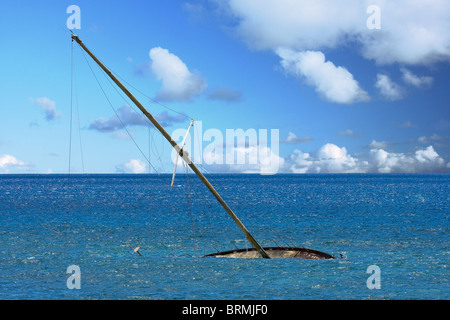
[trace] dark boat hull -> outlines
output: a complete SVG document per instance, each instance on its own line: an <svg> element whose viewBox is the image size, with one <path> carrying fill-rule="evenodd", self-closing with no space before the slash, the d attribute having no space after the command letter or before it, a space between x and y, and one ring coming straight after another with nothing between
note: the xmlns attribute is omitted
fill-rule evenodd
<svg viewBox="0 0 450 320"><path fill-rule="evenodd" d="M334 259L335 257L327 253L312 249L295 247L265 247L264 250L266 251L270 258L288 258L311 259ZM262 258L261 254L254 248L249 248L247 249L239 249L233 250L214 253L205 255L204 257L215 257L238 258Z"/></svg>

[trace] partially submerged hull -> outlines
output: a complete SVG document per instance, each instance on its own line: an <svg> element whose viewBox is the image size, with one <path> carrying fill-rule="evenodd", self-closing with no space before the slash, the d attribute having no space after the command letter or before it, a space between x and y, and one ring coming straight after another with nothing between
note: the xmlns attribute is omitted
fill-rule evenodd
<svg viewBox="0 0 450 320"><path fill-rule="evenodd" d="M289 258L312 259L334 259L335 257L327 253L312 249L295 247L265 247L264 250L266 251L270 258ZM250 248L246 249L239 249L208 254L203 257L215 257L238 258L262 258L261 254L254 248Z"/></svg>

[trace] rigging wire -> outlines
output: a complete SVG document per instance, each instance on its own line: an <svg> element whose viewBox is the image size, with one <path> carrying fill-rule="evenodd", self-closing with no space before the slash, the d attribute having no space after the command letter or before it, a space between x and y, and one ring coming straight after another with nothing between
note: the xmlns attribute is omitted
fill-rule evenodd
<svg viewBox="0 0 450 320"><path fill-rule="evenodd" d="M144 123L146 123L149 129L150 130L153 126L153 125L148 118L144 117L142 113L137 111L133 105L133 103L129 103L129 102L124 96L117 88L107 76L106 74L102 72L103 75L107 81L116 92L129 107L142 119ZM152 149L156 155L162 167L163 171L165 171L164 165L161 158L161 154L158 153L156 148ZM149 163L149 165L153 167L149 159L150 159L150 151L147 160ZM152 138L154 145L156 145L154 141L152 135L151 139ZM154 150L156 149L156 153ZM117 113L116 114L118 117ZM150 166L149 169L150 171ZM156 168L155 171L156 173Z"/></svg>
<svg viewBox="0 0 450 320"><path fill-rule="evenodd" d="M161 158L161 154L164 152L159 153L157 148L152 148L153 152L157 157L164 172L166 171L163 163ZM151 138L154 146L155 145L156 147L156 142L154 140L154 136L152 133ZM164 142L166 142L162 140L165 138L161 135L160 134L163 145L162 143L163 147L164 146ZM153 127L149 127L150 129Z"/></svg>
<svg viewBox="0 0 450 320"><path fill-rule="evenodd" d="M84 160L81 133L80 117L79 108L78 91L77 87L76 72L74 68L73 73L74 84L75 94L76 111L77 119L78 130L79 140L80 151L82 170L83 175L85 173Z"/></svg>
<svg viewBox="0 0 450 320"><path fill-rule="evenodd" d="M113 106L102 86L88 61L86 56L80 47L80 50L93 75L96 80L96 81L103 93L111 108L115 114L122 126L141 154L146 160L153 169L155 172L159 173L157 169L153 166L145 154L139 146L131 134Z"/></svg>
<svg viewBox="0 0 450 320"><path fill-rule="evenodd" d="M68 169L68 174L72 173L71 172L71 160L72 140L72 132L73 112L73 62L74 61L73 56L73 41L72 39L71 46L71 85L70 104L70 117L69 146L69 150Z"/></svg>
<svg viewBox="0 0 450 320"><path fill-rule="evenodd" d="M141 94L147 98L154 103L159 105L164 108L168 110L190 119L193 120L193 118L187 115L167 106L152 98L147 95L141 91L131 84L118 74L108 67L109 70L115 75L128 85Z"/></svg>
<svg viewBox="0 0 450 320"><path fill-rule="evenodd" d="M134 86L108 66L104 64L116 77L120 79L130 87L132 88L145 97L154 103L168 110L178 114L191 120L192 120L196 121L191 117L174 109L167 106L152 98ZM161 159L161 154L157 153L157 156L159 160L164 172L166 171ZM143 116L140 112L136 112L136 110L131 106L134 111L139 115L146 121L150 121L148 119ZM162 149L163 149L161 153L164 153L164 146L165 146L163 137L161 135L162 145ZM108 79L106 80L111 81L105 76L107 75L103 75ZM154 144L153 135L152 137L153 142ZM119 93L122 97L124 99L122 95Z"/></svg>

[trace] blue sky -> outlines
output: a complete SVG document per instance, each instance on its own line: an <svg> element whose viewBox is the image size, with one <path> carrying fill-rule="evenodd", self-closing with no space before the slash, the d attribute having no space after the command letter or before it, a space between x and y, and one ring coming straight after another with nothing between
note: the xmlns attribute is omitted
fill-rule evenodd
<svg viewBox="0 0 450 320"><path fill-rule="evenodd" d="M154 129L149 129L108 82L91 59L88 66L78 45L73 45L74 83L71 102L71 59L72 45L66 23L71 14L66 12L70 4L81 8L81 29L74 31L97 57L128 83L139 90L130 89L149 111L161 121L169 133L189 127L189 117L201 122L202 132L193 131L192 136L198 136L210 129L218 130L225 138L227 129L279 129L279 151L267 142L266 160L276 160L278 172L295 173L401 172L450 172L450 114L449 110L450 64L450 4L445 1L352 1L351 7L345 0L293 1L264 0L137 1L4 1L1 8L0 35L2 39L0 89L2 100L0 112L0 173L68 173L70 148L70 172L102 173L139 172L172 172L171 148ZM257 164L203 164L210 172L259 172L263 163L262 155ZM111 104L106 99L91 72L92 67ZM225 141L220 147L224 155L228 152ZM211 142L203 141L203 156L208 156L204 149ZM379 11L366 11L373 4ZM262 144L259 140L248 148Z"/></svg>

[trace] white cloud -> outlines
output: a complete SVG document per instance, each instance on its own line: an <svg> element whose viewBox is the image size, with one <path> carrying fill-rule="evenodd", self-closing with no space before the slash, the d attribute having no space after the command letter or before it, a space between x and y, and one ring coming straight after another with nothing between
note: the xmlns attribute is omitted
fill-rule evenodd
<svg viewBox="0 0 450 320"><path fill-rule="evenodd" d="M375 150L371 150L370 154L372 159L372 163L374 167L375 172L385 173L398 172L412 173L429 172L444 172L446 165L444 159L439 156L432 146L429 146L425 149L417 150L414 155L407 155L403 153L389 153L382 149Z"/></svg>
<svg viewBox="0 0 450 320"><path fill-rule="evenodd" d="M346 0L334 0L330 1L316 0L312 1L274 0L259 1L255 0L229 0L230 10L239 18L238 31L248 44L257 49L272 49L280 47L287 47L298 50L316 49L336 46L342 41L346 33L353 33L365 26L364 10L360 4L356 3L349 6ZM361 26L357 28L360 21Z"/></svg>
<svg viewBox="0 0 450 320"><path fill-rule="evenodd" d="M258 49L275 49L279 47L287 47L298 51L334 48L346 44L350 41L359 45L361 52L365 58L374 60L380 64L402 63L407 64L423 64L441 60L449 60L450 54L450 2L443 0L398 0L394 1L376 0L367 1L363 0L349 2L345 0L228 0L229 11L238 19L237 31L244 40L251 46ZM365 24L370 15L366 12L368 5L376 5L380 7L381 13L381 30L369 30Z"/></svg>
<svg viewBox="0 0 450 320"><path fill-rule="evenodd" d="M370 152L371 159L374 167L375 172L383 173L400 172L407 172L412 169L414 164L414 160L410 157L408 157L402 153L390 153L382 149L372 149Z"/></svg>
<svg viewBox="0 0 450 320"><path fill-rule="evenodd" d="M13 156L8 154L4 154L0 156L0 168L3 172L4 173L9 173L11 169L22 169L30 167L31 166Z"/></svg>
<svg viewBox="0 0 450 320"><path fill-rule="evenodd" d="M377 74L377 80L375 86L380 92L382 96L392 101L397 100L404 98L405 90L398 84L393 81L388 75L382 74ZM413 86L417 88L425 88L431 86L433 79L432 77L414 75L412 72L405 68L401 68L402 78L405 83L409 85Z"/></svg>
<svg viewBox="0 0 450 320"><path fill-rule="evenodd" d="M151 60L151 70L156 76L158 80L162 81L162 87L157 94L157 99L167 101L172 101L176 100L181 101L189 101L193 97L203 92L206 87L206 83L199 75L191 73L185 63L178 57L167 50L160 47L151 48L149 55Z"/></svg>
<svg viewBox="0 0 450 320"><path fill-rule="evenodd" d="M44 111L46 120L49 121L56 119L56 118L60 117L61 113L60 112L56 110L56 105L55 101L49 99L49 98L45 97L41 97L39 98L35 98L37 99L30 98L30 100L38 105Z"/></svg>
<svg viewBox="0 0 450 320"><path fill-rule="evenodd" d="M291 144L295 144L304 143L313 140L311 136L297 137L294 132L289 132L287 137L283 140L281 140L282 143Z"/></svg>
<svg viewBox="0 0 450 320"><path fill-rule="evenodd" d="M361 40L365 58L374 59L377 63L384 64L400 63L407 64L428 64L437 61L448 60L450 57L450 35L448 31L450 28L450 2L443 0L405 0L389 1L380 0L371 2L380 6L382 23L381 32L375 33L366 32L361 34Z"/></svg>
<svg viewBox="0 0 450 320"><path fill-rule="evenodd" d="M308 84L314 87L318 93L324 96L327 100L332 102L346 104L363 101L367 101L369 98L368 94L360 88L358 82L354 79L352 74L346 69L342 67L336 67L331 61L325 61L325 57L322 52L312 51L297 52L286 48L278 48L277 53L281 59L281 65L287 72L301 78L305 79Z"/></svg>
<svg viewBox="0 0 450 320"><path fill-rule="evenodd" d="M300 150L295 150L289 157L286 166L292 173L420 173L449 172L450 165L436 152L432 146L422 149L417 150L414 154L388 152L380 148L370 150L369 154L365 154L355 157L348 154L345 147L341 148L331 143L328 143L323 146L313 155L304 152Z"/></svg>
<svg viewBox="0 0 450 320"><path fill-rule="evenodd" d="M438 142L442 141L447 140L446 137L443 137L436 134L432 134L434 135L428 137L426 136L422 136L418 138L418 140L420 143L427 144L431 142Z"/></svg>
<svg viewBox="0 0 450 320"><path fill-rule="evenodd" d="M423 164L430 163L434 163L438 165L443 165L444 161L438 154L434 149L432 146L428 146L426 149L422 150L417 150L415 154L415 158L418 162Z"/></svg>
<svg viewBox="0 0 450 320"><path fill-rule="evenodd" d="M431 86L432 82L433 82L433 78L428 76L418 76L413 74L412 72L405 68L401 68L402 76L402 77L405 82L418 88L427 87Z"/></svg>
<svg viewBox="0 0 450 320"><path fill-rule="evenodd" d="M380 142L375 140L371 140L373 141L367 146L371 149L387 149L390 144L390 143L382 141Z"/></svg>
<svg viewBox="0 0 450 320"><path fill-rule="evenodd" d="M137 159L132 159L127 162L120 165L116 166L116 171L122 173L135 173L133 174L146 173L147 171L147 167L146 163L141 160Z"/></svg>
<svg viewBox="0 0 450 320"><path fill-rule="evenodd" d="M290 157L291 164L290 166L290 170L295 173L355 173L366 172L368 166L368 162L357 159L348 154L345 147L340 148L334 144L328 143L324 145L317 151L316 156L312 156L308 153L305 153L299 150L294 150L294 153Z"/></svg>
<svg viewBox="0 0 450 320"><path fill-rule="evenodd" d="M403 98L403 89L397 84L390 79L389 76L382 74L378 74L377 76L377 80L375 86L375 87L379 89L380 93L386 98L390 100L398 100Z"/></svg>
<svg viewBox="0 0 450 320"><path fill-rule="evenodd" d="M317 157L316 169L319 172L342 173L350 173L361 172L367 164L353 157L349 153L348 155L345 147L340 148L333 144L327 143L318 150Z"/></svg>
<svg viewBox="0 0 450 320"><path fill-rule="evenodd" d="M301 150L295 149L293 153L289 157L289 159L291 163L290 168L291 172L296 173L309 173L310 169L313 165L315 160L311 157L309 153L305 153Z"/></svg>
<svg viewBox="0 0 450 320"><path fill-rule="evenodd" d="M351 103L369 100L369 95L361 89L351 73L343 67L336 67L331 61L325 62L322 52L350 46L365 59L372 60L378 65L400 64L405 66L422 65L428 66L434 63L450 60L450 2L446 0L398 0L394 1L378 0L354 0L349 5L349 0L227 0L226 9L237 21L234 27L235 32L253 49L274 51L283 59L282 64L289 72L303 78L329 101L339 103ZM385 97L391 100L403 99L404 94L402 88L385 75L379 75L376 86ZM402 68L403 81L409 85L419 88L430 86L433 81L432 77L415 75L407 69ZM287 59L286 53L279 50L287 50L301 54L314 52L317 64L308 67L296 61L300 57ZM372 17L373 13L366 11L371 6L378 6L380 14L380 29L370 29L367 23ZM329 74L329 79L323 74Z"/></svg>

